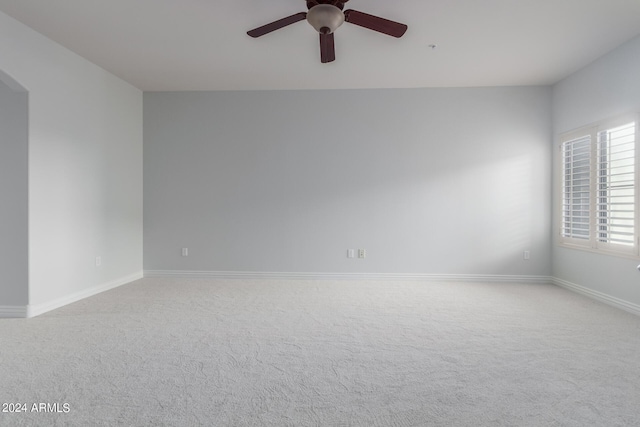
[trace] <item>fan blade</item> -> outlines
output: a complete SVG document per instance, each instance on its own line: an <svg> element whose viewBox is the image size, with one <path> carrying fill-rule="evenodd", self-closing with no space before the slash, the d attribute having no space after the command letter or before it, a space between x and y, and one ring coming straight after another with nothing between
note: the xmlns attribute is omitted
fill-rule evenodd
<svg viewBox="0 0 640 427"><path fill-rule="evenodd" d="M321 62L326 63L330 62L335 61L335 54L334 35L333 33L325 34L320 33L320 40Z"/></svg>
<svg viewBox="0 0 640 427"><path fill-rule="evenodd" d="M408 29L407 25L396 22L361 12L354 10L348 10L344 12L345 17L345 21L369 29L398 38L402 37Z"/></svg>
<svg viewBox="0 0 640 427"><path fill-rule="evenodd" d="M306 19L307 12L301 12L296 14L295 14L262 26L249 31L246 33L250 36L256 38L264 35L292 24Z"/></svg>

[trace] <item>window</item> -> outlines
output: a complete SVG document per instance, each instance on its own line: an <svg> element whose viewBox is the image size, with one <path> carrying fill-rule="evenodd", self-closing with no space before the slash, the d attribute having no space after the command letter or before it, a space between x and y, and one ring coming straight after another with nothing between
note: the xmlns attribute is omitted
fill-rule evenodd
<svg viewBox="0 0 640 427"><path fill-rule="evenodd" d="M562 191L561 243L568 246L623 254L638 255L638 237L637 233L638 215L637 175L636 170L638 151L636 147L637 120L626 118L585 128L561 136L562 182Z"/></svg>

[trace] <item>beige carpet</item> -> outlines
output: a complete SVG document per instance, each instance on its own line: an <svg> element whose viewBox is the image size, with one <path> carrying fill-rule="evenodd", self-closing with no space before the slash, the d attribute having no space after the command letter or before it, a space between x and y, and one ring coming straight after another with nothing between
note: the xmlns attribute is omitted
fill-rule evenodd
<svg viewBox="0 0 640 427"><path fill-rule="evenodd" d="M441 283L390 281L273 281L144 279L31 319L0 319L0 404L26 404L27 412L0 412L1 426L149 426L580 426L640 426L640 318L550 285Z"/></svg>

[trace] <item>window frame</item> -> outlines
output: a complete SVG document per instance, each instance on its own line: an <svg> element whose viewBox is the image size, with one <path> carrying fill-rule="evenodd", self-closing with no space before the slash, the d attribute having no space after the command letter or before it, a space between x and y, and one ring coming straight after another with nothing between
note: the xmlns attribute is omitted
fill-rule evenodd
<svg viewBox="0 0 640 427"><path fill-rule="evenodd" d="M591 124L559 135L558 184L559 191L558 198L558 224L559 245L569 248L636 259L640 257L640 150L639 120L640 115L635 113L625 115ZM598 234L598 201L599 182L598 151L598 133L609 130L634 122L634 175L633 179L634 191L634 212L633 245L626 245L599 241ZM578 140L590 136L589 199L589 239L563 236L564 220L565 157L564 148L565 143Z"/></svg>

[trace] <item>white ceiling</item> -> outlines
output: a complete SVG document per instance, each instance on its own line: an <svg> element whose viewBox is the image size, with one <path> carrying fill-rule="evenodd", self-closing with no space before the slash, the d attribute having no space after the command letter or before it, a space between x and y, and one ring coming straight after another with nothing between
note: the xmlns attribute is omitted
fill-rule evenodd
<svg viewBox="0 0 640 427"><path fill-rule="evenodd" d="M640 33L640 0L350 0L345 9L354 9L407 24L409 29L403 38L397 39L346 23L335 33L337 61L327 64L320 64L318 35L304 20L255 40L247 35L246 31L297 12L307 11L303 0L1 0L0 10L22 22L145 91L206 90L374 88L523 85L542 85L554 83Z"/></svg>

